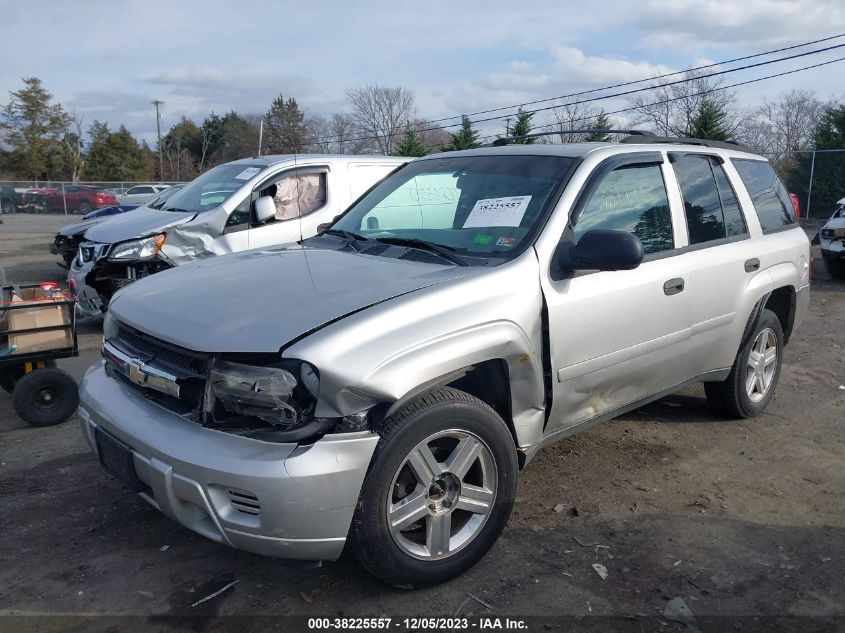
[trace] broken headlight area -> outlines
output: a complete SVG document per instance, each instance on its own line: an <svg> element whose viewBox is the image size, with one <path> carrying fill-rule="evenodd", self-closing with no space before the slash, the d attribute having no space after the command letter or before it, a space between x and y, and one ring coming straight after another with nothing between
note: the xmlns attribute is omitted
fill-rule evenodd
<svg viewBox="0 0 845 633"><path fill-rule="evenodd" d="M204 397L203 410L204 424L209 427L258 438L280 441L277 437L287 436L289 432L312 429L316 432L325 432L335 425L322 419L318 419L314 416L319 388L319 377L315 367L300 361L282 360L264 364L245 364L216 358L209 371ZM293 433L298 437L304 433Z"/></svg>
<svg viewBox="0 0 845 633"><path fill-rule="evenodd" d="M95 289L106 305L115 293L123 287L137 280L167 269L172 267L169 263L159 258L154 258L147 261L120 263L109 260L100 260L86 277L85 281L88 286Z"/></svg>

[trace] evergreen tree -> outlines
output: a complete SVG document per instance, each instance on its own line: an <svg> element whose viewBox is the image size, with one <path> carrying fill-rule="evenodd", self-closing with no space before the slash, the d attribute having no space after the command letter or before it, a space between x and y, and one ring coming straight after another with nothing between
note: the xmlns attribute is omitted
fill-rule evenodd
<svg viewBox="0 0 845 633"><path fill-rule="evenodd" d="M41 80L35 77L23 78L24 87L18 91L11 91L9 101L3 110L0 119L0 125L8 151L6 161L9 169L24 177L40 179L51 176L54 167L62 164L62 141L70 123L70 119L59 103L53 103L53 96L42 85Z"/></svg>
<svg viewBox="0 0 845 633"><path fill-rule="evenodd" d="M709 99L704 99L701 103L698 109L690 121L688 136L695 138L720 141L726 141L730 139L731 133L727 130L728 120L727 114L723 107Z"/></svg>
<svg viewBox="0 0 845 633"><path fill-rule="evenodd" d="M513 139L512 143L521 144L533 144L536 138L527 138L533 129L532 120L534 112L524 112L521 107L517 110L515 122L513 126L510 130L510 135Z"/></svg>
<svg viewBox="0 0 845 633"><path fill-rule="evenodd" d="M308 144L307 131L304 120L304 115L295 99L291 98L286 99L280 94L273 101L265 117L265 134L267 153L299 153L305 150Z"/></svg>
<svg viewBox="0 0 845 633"><path fill-rule="evenodd" d="M90 140L88 154L83 173L84 179L102 181L118 181L151 180L153 175L149 170L149 162L142 148L125 126L121 125L116 131L112 132L106 123L95 121L89 129Z"/></svg>
<svg viewBox="0 0 845 633"><path fill-rule="evenodd" d="M421 139L420 135L409 125L406 125L405 132L402 140L395 150L395 155L400 156L420 157L427 154L427 150Z"/></svg>
<svg viewBox="0 0 845 633"><path fill-rule="evenodd" d="M223 139L224 127L222 118L217 115L212 111L210 115L204 120L200 129L201 147L199 166L199 170L203 171L206 166L218 150Z"/></svg>
<svg viewBox="0 0 845 633"><path fill-rule="evenodd" d="M220 119L220 139L210 164L218 164L254 155L257 151L259 135L259 127L232 110Z"/></svg>
<svg viewBox="0 0 845 633"><path fill-rule="evenodd" d="M788 189L800 197L805 217L828 217L832 212L837 201L843 197L845 178L845 152L821 152L816 153L813 167L813 152L801 152L793 169L789 170L785 178ZM814 131L814 149L819 150L845 150L845 104L826 106ZM808 205L811 166L813 171L811 200Z"/></svg>
<svg viewBox="0 0 845 633"><path fill-rule="evenodd" d="M611 136L606 132L612 128L612 124L610 119L606 113L602 110L592 122L590 126L594 131L590 133L585 137L585 141L590 142L606 142L611 140Z"/></svg>
<svg viewBox="0 0 845 633"><path fill-rule="evenodd" d="M461 127L457 133L451 135L451 141L449 145L443 149L446 151L453 151L469 149L473 149L480 146L479 139L479 133L473 128L472 123L468 116L462 114Z"/></svg>

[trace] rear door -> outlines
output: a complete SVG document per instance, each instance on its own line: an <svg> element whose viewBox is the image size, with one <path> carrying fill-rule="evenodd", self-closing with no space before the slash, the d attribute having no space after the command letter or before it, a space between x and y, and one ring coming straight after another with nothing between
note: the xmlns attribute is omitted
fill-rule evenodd
<svg viewBox="0 0 845 633"><path fill-rule="evenodd" d="M662 391L690 377L685 358L690 332L689 295L684 291L688 270L676 255L677 236L665 174L668 168L659 152L614 156L598 166L584 187L562 239L577 241L587 230L600 228L629 231L641 239L645 254L644 262L635 270L563 272L552 273L544 289L548 312L553 406L546 434L582 423Z"/></svg>
<svg viewBox="0 0 845 633"><path fill-rule="evenodd" d="M737 351L739 340L753 305L748 305L749 286L770 286L770 276L761 266L764 246L759 239L751 240L746 217L741 208L737 194L726 173L723 159L716 154L669 152L669 158L683 203L687 245L679 259L688 271L686 289L689 297L692 320L690 362L694 364L695 374L732 366Z"/></svg>

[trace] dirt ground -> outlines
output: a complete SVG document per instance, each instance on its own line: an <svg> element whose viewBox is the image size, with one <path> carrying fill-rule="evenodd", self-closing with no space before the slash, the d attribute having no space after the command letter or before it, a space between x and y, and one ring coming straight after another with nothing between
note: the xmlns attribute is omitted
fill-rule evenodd
<svg viewBox="0 0 845 633"><path fill-rule="evenodd" d="M297 566L226 548L183 529L127 491L102 470L81 436L76 419L53 428L30 428L13 414L10 397L0 391L0 562L0 614L78 615L49 621L53 630L109 630L95 614L143 616L159 630L177 630L189 625L180 616L223 615L278 616L522 615L551 626L552 616L567 616L568 631L595 625L605 631L612 621L626 630L682 631L684 625L663 616L670 599L681 598L697 620L686 630L767 630L790 616L786 630L834 630L845 625L845 386L845 284L829 280L816 253L812 301L807 319L789 344L777 394L765 413L754 420L726 420L707 408L701 387L692 388L570 438L542 452L521 476L516 507L502 538L475 568L448 584L412 592L392 590L372 579L349 557L319 567ZM0 231L0 262L8 281L59 280L64 273L46 247L64 217L4 216ZM99 354L100 322L91 318L80 323L81 358L59 362L78 379ZM192 620L194 631L233 628L233 619ZM267 630L272 618L238 620L239 631ZM27 621L0 617L0 629L25 630ZM238 584L196 606L191 605L235 580ZM595 562L608 569L604 581L592 566ZM587 616L618 616L614 621Z"/></svg>

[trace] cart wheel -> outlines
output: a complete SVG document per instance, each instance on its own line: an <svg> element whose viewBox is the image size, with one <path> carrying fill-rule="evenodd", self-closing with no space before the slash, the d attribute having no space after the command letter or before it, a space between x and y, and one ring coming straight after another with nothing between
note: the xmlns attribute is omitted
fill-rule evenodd
<svg viewBox="0 0 845 633"><path fill-rule="evenodd" d="M25 369L23 364L20 365L0 368L0 387L8 393L12 393L17 382L25 373ZM47 360L43 362L45 367L55 367L56 365L55 360Z"/></svg>
<svg viewBox="0 0 845 633"><path fill-rule="evenodd" d="M70 375L63 371L55 368L43 368L34 370L19 379L12 394L13 405L18 415L25 421L34 426L48 426L58 424L68 419L78 407L78 389L76 383Z"/></svg>

